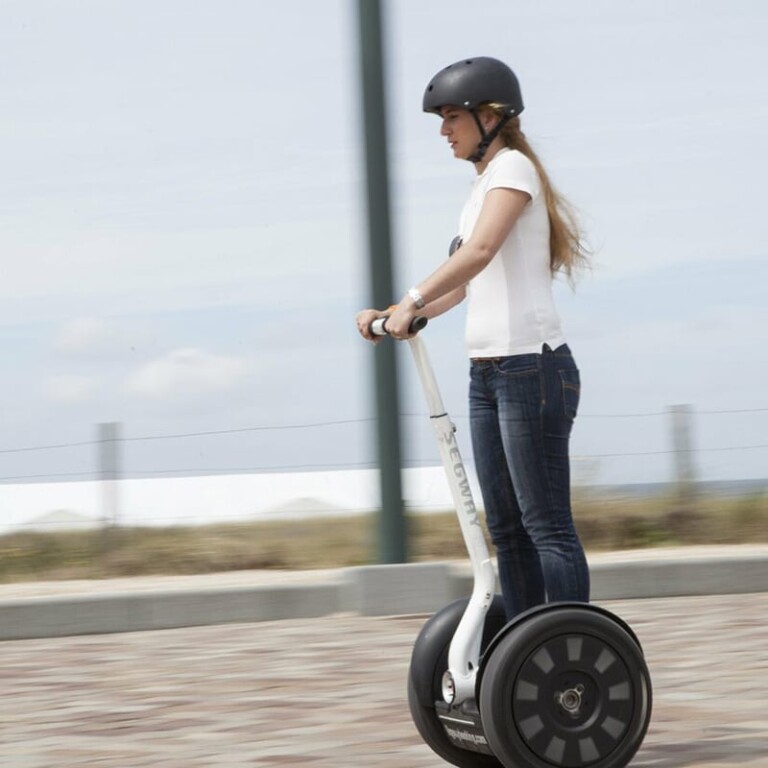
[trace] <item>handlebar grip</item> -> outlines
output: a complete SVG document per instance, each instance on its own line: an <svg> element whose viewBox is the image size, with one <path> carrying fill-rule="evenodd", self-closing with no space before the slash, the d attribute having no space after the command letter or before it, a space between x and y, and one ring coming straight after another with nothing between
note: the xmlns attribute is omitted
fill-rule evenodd
<svg viewBox="0 0 768 768"><path fill-rule="evenodd" d="M375 320L371 323L370 329L371 335L381 336L388 335L385 326L387 317L383 318L379 318Z"/></svg>
<svg viewBox="0 0 768 768"><path fill-rule="evenodd" d="M416 316L411 322L409 326L409 334L415 334L422 330L428 324L428 318L421 316ZM372 321L371 330L372 334L380 336L388 335L388 331L386 329L386 317Z"/></svg>

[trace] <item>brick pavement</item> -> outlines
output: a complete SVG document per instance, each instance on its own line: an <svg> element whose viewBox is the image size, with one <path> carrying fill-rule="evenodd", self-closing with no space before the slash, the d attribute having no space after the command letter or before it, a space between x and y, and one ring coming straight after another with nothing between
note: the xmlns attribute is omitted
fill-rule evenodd
<svg viewBox="0 0 768 768"><path fill-rule="evenodd" d="M4 768L136 768L147 766L170 768L257 768L312 765L321 768L438 768L445 765L422 744L411 723L405 702L404 686L410 647L424 617L362 618L354 615L327 618L122 634L8 642L0 644L0 765ZM643 643L654 681L654 715L646 741L632 765L638 768L768 768L768 594L745 595L637 600L604 603L630 622Z"/></svg>

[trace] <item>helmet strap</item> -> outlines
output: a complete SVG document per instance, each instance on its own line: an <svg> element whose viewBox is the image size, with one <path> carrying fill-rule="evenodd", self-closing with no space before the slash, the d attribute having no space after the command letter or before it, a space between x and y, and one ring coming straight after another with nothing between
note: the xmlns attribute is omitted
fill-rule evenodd
<svg viewBox="0 0 768 768"><path fill-rule="evenodd" d="M475 152L467 159L474 163L480 162L484 157L490 145L499 134L503 127L510 120L511 115L505 113L500 118L497 124L488 132L486 132L475 109L471 109L471 113L481 134L481 140Z"/></svg>

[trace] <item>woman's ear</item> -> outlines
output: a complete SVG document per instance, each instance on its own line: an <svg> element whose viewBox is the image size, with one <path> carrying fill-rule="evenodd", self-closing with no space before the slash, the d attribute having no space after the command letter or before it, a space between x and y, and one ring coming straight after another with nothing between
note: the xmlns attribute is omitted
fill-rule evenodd
<svg viewBox="0 0 768 768"><path fill-rule="evenodd" d="M485 131L487 132L494 128L500 119L500 116L493 110L486 107L480 110L480 120Z"/></svg>

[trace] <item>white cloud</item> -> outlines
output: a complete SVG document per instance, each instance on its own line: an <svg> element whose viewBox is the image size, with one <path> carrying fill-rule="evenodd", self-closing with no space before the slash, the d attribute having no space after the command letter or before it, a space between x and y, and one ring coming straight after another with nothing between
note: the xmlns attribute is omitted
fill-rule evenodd
<svg viewBox="0 0 768 768"><path fill-rule="evenodd" d="M237 357L220 356L195 348L179 348L164 356L145 365L129 378L127 386L129 392L142 397L155 400L172 399L184 399L231 391L242 381L247 369L245 361Z"/></svg>
<svg viewBox="0 0 768 768"><path fill-rule="evenodd" d="M45 387L48 398L53 402L66 405L74 405L88 401L95 394L99 387L98 380L92 377L77 375L59 375L48 378Z"/></svg>

